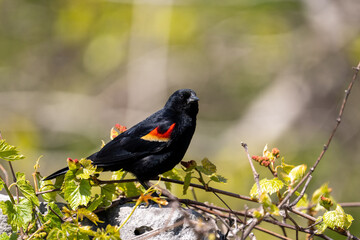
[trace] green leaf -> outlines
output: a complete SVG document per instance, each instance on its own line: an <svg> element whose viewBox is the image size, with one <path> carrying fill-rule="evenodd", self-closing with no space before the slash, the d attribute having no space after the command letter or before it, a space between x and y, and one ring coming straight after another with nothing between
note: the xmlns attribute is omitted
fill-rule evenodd
<svg viewBox="0 0 360 240"><path fill-rule="evenodd" d="M173 179L181 181L182 179L182 178L179 174L177 170L175 168L162 174L161 175L166 178ZM171 190L171 183L169 182L165 182L165 185L168 190Z"/></svg>
<svg viewBox="0 0 360 240"><path fill-rule="evenodd" d="M99 205L100 206L103 202L104 196L100 196L97 194L96 193L94 200L93 199L87 208L89 211L93 211L97 209Z"/></svg>
<svg viewBox="0 0 360 240"><path fill-rule="evenodd" d="M290 165L286 164L284 159L282 156L281 162L282 160L281 166L282 170L287 174L289 174L294 167L295 167L294 165Z"/></svg>
<svg viewBox="0 0 360 240"><path fill-rule="evenodd" d="M4 232L4 234L3 232L0 236L0 240L17 240L18 237L16 233L12 233L10 236L6 235L8 234Z"/></svg>
<svg viewBox="0 0 360 240"><path fill-rule="evenodd" d="M121 240L120 235L120 229L118 226L114 226L108 225L107 226L105 230L103 229L98 228L97 231L94 236L94 240L103 240L107 239L112 240Z"/></svg>
<svg viewBox="0 0 360 240"><path fill-rule="evenodd" d="M328 187L328 183L326 183L321 186L321 187L314 191L313 195L312 196L312 201L315 205L316 204L319 202L321 196L328 197L330 197L330 192L331 194L332 189Z"/></svg>
<svg viewBox="0 0 360 240"><path fill-rule="evenodd" d="M260 180L260 184L261 190L262 193L266 193L270 195L274 193L275 193L283 188L284 184L282 181L277 178L272 178L274 179L269 180L265 178L265 179ZM258 191L257 184L255 183L252 188L250 192L251 199L252 198L256 198L258 195Z"/></svg>
<svg viewBox="0 0 360 240"><path fill-rule="evenodd" d="M91 176L98 172L96 166L94 166L92 165L92 161L87 159L82 159L79 161L82 167L80 171L76 174L78 178L83 179L89 179L90 177Z"/></svg>
<svg viewBox="0 0 360 240"><path fill-rule="evenodd" d="M130 182L123 184L123 188L126 195L128 197L136 196L140 194L141 192L142 191L138 188L136 186L134 182Z"/></svg>
<svg viewBox="0 0 360 240"><path fill-rule="evenodd" d="M204 174L208 176L212 175L213 173L207 169L202 166L196 166L195 169Z"/></svg>
<svg viewBox="0 0 360 240"><path fill-rule="evenodd" d="M113 195L115 192L115 185L113 184L106 184L103 186L101 186L101 196L105 197L104 198L104 201L107 202L109 202L105 205L111 204L111 203L113 199Z"/></svg>
<svg viewBox="0 0 360 240"><path fill-rule="evenodd" d="M0 158L5 160L7 161L11 161L23 159L25 158L24 156L18 153L18 150L16 150L16 147L8 144L6 141L7 140L2 139L1 141L0 139Z"/></svg>
<svg viewBox="0 0 360 240"><path fill-rule="evenodd" d="M13 204L8 200L4 202L0 202L0 208L2 209L2 213L8 217L8 222L11 226L17 228L15 229L20 229L20 227L26 228L28 223L32 220L32 211L33 207L32 202L25 198L22 199L21 198L19 204Z"/></svg>
<svg viewBox="0 0 360 240"><path fill-rule="evenodd" d="M335 210L326 212L323 216L324 223L329 227L333 229L338 228L345 230L349 228L351 225L353 220L354 220L352 216L345 213L341 206L338 204Z"/></svg>
<svg viewBox="0 0 360 240"><path fill-rule="evenodd" d="M121 180L123 177L125 173L125 171L121 170L117 170L119 171L112 172L111 180Z"/></svg>
<svg viewBox="0 0 360 240"><path fill-rule="evenodd" d="M84 179L80 180L80 183L76 181L67 181L66 178L67 178L65 175L65 179L63 191L65 200L69 203L72 209L76 209L78 206L82 205L86 206L89 201L90 201L91 197L91 188L90 183L86 180Z"/></svg>
<svg viewBox="0 0 360 240"><path fill-rule="evenodd" d="M210 174L216 173L217 170L215 165L208 160L208 158L205 158L201 161L203 168L207 171L209 172L212 173L207 175L212 175Z"/></svg>
<svg viewBox="0 0 360 240"><path fill-rule="evenodd" d="M45 181L40 181L40 191L47 191L56 189L56 188L50 179ZM57 192L48 192L50 193L45 193L41 195L43 199L47 202L51 202L56 201L56 198Z"/></svg>
<svg viewBox="0 0 360 240"><path fill-rule="evenodd" d="M92 221L96 226L98 222L102 223L104 221L100 221L100 220L96 214L91 211L87 210L89 209L84 208L80 208L77 210L77 214L81 221L83 220L83 217L85 217L91 221Z"/></svg>
<svg viewBox="0 0 360 240"><path fill-rule="evenodd" d="M227 179L226 178L222 176L217 174L213 174L210 178L212 180L216 182L222 183L226 183L227 181Z"/></svg>
<svg viewBox="0 0 360 240"><path fill-rule="evenodd" d="M260 197L259 201L263 206L266 210L268 212L274 215L279 215L279 211L278 207L274 204L272 202L270 197L268 193L263 192L261 197Z"/></svg>
<svg viewBox="0 0 360 240"><path fill-rule="evenodd" d="M320 216L316 219L316 222L320 222L320 223L316 225L317 230L316 231L317 234L321 234L327 229L328 225L323 221L322 222L323 218L324 217Z"/></svg>
<svg viewBox="0 0 360 240"><path fill-rule="evenodd" d="M189 188L191 180L191 176L193 172L187 172L184 179L183 191L183 195L185 195L187 193L187 189Z"/></svg>
<svg viewBox="0 0 360 240"><path fill-rule="evenodd" d="M62 220L57 216L63 217L63 215L60 209L59 208L54 202L51 202L47 204L47 212L42 221L44 223L50 220L49 224L47 226L51 228L57 228L61 227ZM53 211L57 213L57 215L53 213ZM50 208L53 210L52 212L50 209Z"/></svg>
<svg viewBox="0 0 360 240"><path fill-rule="evenodd" d="M5 183L2 179L1 177L0 180L0 191L4 188L5 184Z"/></svg>
<svg viewBox="0 0 360 240"><path fill-rule="evenodd" d="M71 239L84 240L88 240L90 235L91 237L93 232L93 231L90 230L90 226L80 226L73 223L66 222L61 225L61 229L59 228L53 228L49 233L47 239L55 240L56 239L64 240Z"/></svg>
<svg viewBox="0 0 360 240"><path fill-rule="evenodd" d="M290 171L288 175L290 179L291 185L295 184L298 181L303 177L306 171L307 167L305 164L303 164L295 167Z"/></svg>
<svg viewBox="0 0 360 240"><path fill-rule="evenodd" d="M36 195L35 189L30 185L30 182L25 179L25 174L23 173L18 173L20 172L16 173L16 177L17 181L16 184L21 192L24 196L26 198L31 201L31 202L37 206L39 206L39 200L37 196Z"/></svg>

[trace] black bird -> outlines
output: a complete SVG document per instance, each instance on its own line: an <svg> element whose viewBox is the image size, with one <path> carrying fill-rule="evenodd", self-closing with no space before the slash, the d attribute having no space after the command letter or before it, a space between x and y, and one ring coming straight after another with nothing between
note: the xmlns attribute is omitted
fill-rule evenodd
<svg viewBox="0 0 360 240"><path fill-rule="evenodd" d="M145 182L165 172L170 170L181 161L190 143L196 127L196 118L198 111L198 98L193 90L189 89L180 89L171 95L163 108L119 135L111 141L106 144L101 150L93 154L86 159L91 159L93 164L105 171L116 171L122 169L135 175L136 177L143 186L148 186ZM67 167L57 171L43 180L49 180L66 173L68 169Z"/></svg>

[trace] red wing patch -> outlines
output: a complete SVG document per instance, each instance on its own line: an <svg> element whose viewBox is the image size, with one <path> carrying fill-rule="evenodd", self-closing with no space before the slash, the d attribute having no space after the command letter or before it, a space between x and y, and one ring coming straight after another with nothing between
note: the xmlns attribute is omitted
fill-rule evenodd
<svg viewBox="0 0 360 240"><path fill-rule="evenodd" d="M169 141L171 134L175 126L175 123L173 123L166 132L162 133L159 132L159 127L157 127L151 131L151 132L146 135L142 137L141 138L141 139L149 141L165 142Z"/></svg>

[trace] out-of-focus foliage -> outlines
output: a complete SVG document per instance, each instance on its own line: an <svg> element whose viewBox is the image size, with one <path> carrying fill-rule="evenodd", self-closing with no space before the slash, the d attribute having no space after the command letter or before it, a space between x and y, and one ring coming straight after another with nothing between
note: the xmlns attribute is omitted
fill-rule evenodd
<svg viewBox="0 0 360 240"><path fill-rule="evenodd" d="M156 110L160 109L169 95L178 88L194 88L201 99L198 126L185 160L210 158L228 179L227 188L245 193L254 184L246 180L250 174L245 156L240 147L241 140L247 143L251 152L267 143L285 149L284 155L296 156L288 162L295 166L304 163L311 167L334 125L344 88L351 77L351 67L357 65L360 58L359 1L263 0L190 1L58 0L0 0L0 128L2 136L17 146L29 158L13 165L30 174L36 159L43 153L42 168L50 172L64 166L68 157L82 159L101 147L100 139L108 140L108 129L117 122L130 127ZM352 189L353 183L360 181L358 157L360 153L360 113L356 104L360 99L359 89L355 87L352 93L340 127L309 189L328 181L334 188L338 201L358 201L360 194ZM360 211L353 209L352 216L359 219ZM351 228L360 229L355 222Z"/></svg>

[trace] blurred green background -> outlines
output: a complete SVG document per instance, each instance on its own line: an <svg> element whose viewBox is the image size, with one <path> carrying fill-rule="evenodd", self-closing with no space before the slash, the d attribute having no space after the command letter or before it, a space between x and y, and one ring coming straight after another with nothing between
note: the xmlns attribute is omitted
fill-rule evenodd
<svg viewBox="0 0 360 240"><path fill-rule="evenodd" d="M248 143L251 155L261 154L264 146L277 147L288 162L295 165L305 163L310 166L314 163L333 129L344 93L352 74L352 69L360 59L360 2L356 0L295 1L291 0L224 0L220 1L122 0L0 0L0 128L2 136L19 149L28 158L14 163L15 171L25 171L29 177L37 158L41 155L41 173L45 176L66 165L66 157L77 158L85 157L100 148L101 140L108 141L110 128L116 123L130 127L162 107L170 94L180 88L193 88L201 99L197 130L185 158L199 161L206 156L218 166L218 172L228 178L228 184L213 186L248 196L253 180L252 174L245 153L240 145L241 141ZM333 189L333 196L340 202L359 201L360 161L360 111L357 104L360 100L360 85L356 84L351 95L340 127L326 155L316 170L309 188L309 193L327 181ZM356 218L350 231L360 235L360 209L345 209ZM222 204L211 194L198 192L200 200ZM234 208L243 209L246 202L225 198ZM262 177L270 177L269 173L256 165ZM272 239L268 236L259 234L257 239ZM279 228L271 229L281 233Z"/></svg>

